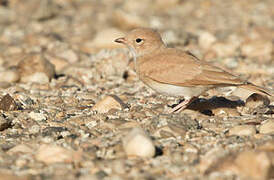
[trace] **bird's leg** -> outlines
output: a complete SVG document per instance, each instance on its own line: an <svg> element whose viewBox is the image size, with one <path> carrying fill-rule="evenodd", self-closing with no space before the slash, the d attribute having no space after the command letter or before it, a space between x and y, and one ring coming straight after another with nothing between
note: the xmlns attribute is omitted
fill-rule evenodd
<svg viewBox="0 0 274 180"><path fill-rule="evenodd" d="M189 99L186 99L182 102L177 105L171 109L170 110L169 109L167 113L169 113L169 114L174 112L178 113L185 109L186 107L196 99L196 97L193 97Z"/></svg>

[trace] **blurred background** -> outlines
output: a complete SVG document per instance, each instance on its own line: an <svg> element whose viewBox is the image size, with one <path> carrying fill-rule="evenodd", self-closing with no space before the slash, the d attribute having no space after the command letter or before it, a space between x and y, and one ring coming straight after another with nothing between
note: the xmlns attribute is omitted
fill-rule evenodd
<svg viewBox="0 0 274 180"><path fill-rule="evenodd" d="M47 57L56 67L57 72L64 73L64 67L69 64L78 63L84 60L87 55L93 55L103 50L123 47L114 43L114 39L137 27L149 27L157 29L162 35L167 45L189 50L200 58L218 63L228 70L232 69L241 75L247 73L251 81L253 76L273 73L273 62L274 20L274 0L233 0L229 1L207 0L122 0L26 0L0 0L0 63L6 68L16 65L23 55L30 52L44 52ZM255 78L258 84L263 84L259 79ZM267 82L267 77L263 77L263 82Z"/></svg>

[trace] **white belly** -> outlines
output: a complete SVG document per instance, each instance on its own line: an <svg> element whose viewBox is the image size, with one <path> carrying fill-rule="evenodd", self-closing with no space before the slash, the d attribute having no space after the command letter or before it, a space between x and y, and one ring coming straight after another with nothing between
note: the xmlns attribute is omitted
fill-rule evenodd
<svg viewBox="0 0 274 180"><path fill-rule="evenodd" d="M157 92L165 95L172 96L180 97L189 98L196 96L196 97L200 95L204 92L210 89L210 88L202 86L202 87L197 86L195 87L185 87L173 85L160 83L153 81L149 80L149 82L146 80L145 84L147 85Z"/></svg>

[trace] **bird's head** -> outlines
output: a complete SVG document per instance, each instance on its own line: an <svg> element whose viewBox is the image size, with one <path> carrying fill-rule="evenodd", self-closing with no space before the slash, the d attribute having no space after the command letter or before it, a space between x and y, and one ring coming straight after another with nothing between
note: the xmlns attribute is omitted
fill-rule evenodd
<svg viewBox="0 0 274 180"><path fill-rule="evenodd" d="M165 47L165 45L162 40L160 35L157 31L147 28L139 28L131 31L124 37L116 39L115 42L125 44L130 50L133 55L136 56L136 57L145 55L153 52L160 49L161 48Z"/></svg>

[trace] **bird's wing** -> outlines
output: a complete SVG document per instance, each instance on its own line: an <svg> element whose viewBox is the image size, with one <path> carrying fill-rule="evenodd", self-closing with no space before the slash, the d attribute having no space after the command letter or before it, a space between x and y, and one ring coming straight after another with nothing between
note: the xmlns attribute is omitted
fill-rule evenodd
<svg viewBox="0 0 274 180"><path fill-rule="evenodd" d="M194 56L192 54L180 51L176 51L170 50L152 57L145 58L140 64L140 73L145 78L149 78L158 82L167 84L171 84L179 86L184 86L188 87L195 86L208 86L212 85L215 86L219 86L240 85L245 83L244 81L233 75L227 72L204 61L200 61Z"/></svg>

